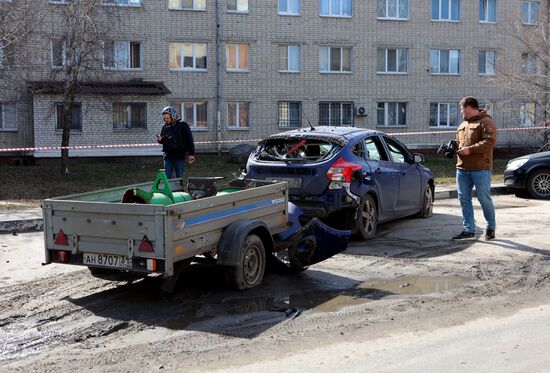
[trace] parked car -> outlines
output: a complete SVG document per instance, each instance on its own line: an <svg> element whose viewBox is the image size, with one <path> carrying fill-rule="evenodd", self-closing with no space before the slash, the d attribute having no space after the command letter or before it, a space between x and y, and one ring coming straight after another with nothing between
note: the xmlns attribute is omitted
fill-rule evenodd
<svg viewBox="0 0 550 373"><path fill-rule="evenodd" d="M550 151L546 151L527 155L513 159L509 161L504 172L504 185L510 188L520 190L527 190L530 195L534 198L542 199L546 199L550 198Z"/></svg>
<svg viewBox="0 0 550 373"><path fill-rule="evenodd" d="M321 127L294 130L272 135L261 141L256 149L249 157L246 168L246 178L273 180L287 180L290 189L289 197L303 212L303 218L318 217L337 229L351 229L359 238L368 239L375 235L377 224L415 214L422 217L431 217L434 197L434 179L430 170L421 164L425 158L420 154L413 154L398 140L380 131L347 127Z"/></svg>

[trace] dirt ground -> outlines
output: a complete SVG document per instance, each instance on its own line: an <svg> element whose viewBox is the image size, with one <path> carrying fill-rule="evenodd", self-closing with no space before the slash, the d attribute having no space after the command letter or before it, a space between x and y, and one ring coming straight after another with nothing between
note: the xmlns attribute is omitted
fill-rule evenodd
<svg viewBox="0 0 550 373"><path fill-rule="evenodd" d="M334 364L342 363L341 372L351 365L345 363L368 355L369 351L362 351L359 342L376 342L380 351L392 351L391 338L402 335L410 336L399 340L404 348L418 337L475 321L483 324L486 317L507 318L526 309L550 304L550 201L538 201L503 195L494 198L497 211L497 240L489 241L452 242L449 238L461 230L461 220L457 200L436 200L433 217L428 219L405 219L380 226L377 238L367 242L353 242L348 250L297 275L269 272L260 287L245 292L234 292L225 287L220 268L193 265L180 279L172 298L168 299L158 291L159 279L151 278L134 282L115 282L93 278L85 268L56 265L40 266L43 259L42 232L0 236L0 372L59 372L90 371L129 372L258 371L264 366L266 371L334 371ZM357 364L354 371L382 371ZM477 206L476 217L481 228L481 210ZM406 371L392 368L391 363L383 371ZM354 342L356 350L343 347ZM330 360L331 369L322 363ZM473 371L462 365L462 371Z"/></svg>

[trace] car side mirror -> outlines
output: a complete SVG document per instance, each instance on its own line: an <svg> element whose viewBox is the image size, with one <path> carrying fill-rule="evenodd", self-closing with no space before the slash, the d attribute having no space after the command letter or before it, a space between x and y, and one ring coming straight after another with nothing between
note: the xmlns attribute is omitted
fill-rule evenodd
<svg viewBox="0 0 550 373"><path fill-rule="evenodd" d="M413 156L414 158L414 162L417 163L423 163L424 161L425 160L423 155L419 153L415 153Z"/></svg>

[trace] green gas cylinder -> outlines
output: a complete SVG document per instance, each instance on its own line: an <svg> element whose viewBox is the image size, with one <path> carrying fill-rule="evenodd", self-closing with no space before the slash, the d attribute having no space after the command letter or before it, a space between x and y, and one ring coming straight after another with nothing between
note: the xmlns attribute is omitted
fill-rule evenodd
<svg viewBox="0 0 550 373"><path fill-rule="evenodd" d="M163 168L157 172L151 191L146 191L139 188L132 188L127 190L122 197L122 203L154 204L161 205L169 205L177 203L186 202L192 200L192 198L189 193L183 192L172 192L169 182Z"/></svg>

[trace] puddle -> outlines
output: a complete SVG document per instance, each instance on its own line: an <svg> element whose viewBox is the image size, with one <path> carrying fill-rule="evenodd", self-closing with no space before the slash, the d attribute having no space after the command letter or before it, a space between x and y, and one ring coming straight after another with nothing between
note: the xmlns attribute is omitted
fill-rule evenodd
<svg viewBox="0 0 550 373"><path fill-rule="evenodd" d="M307 310L318 312L335 312L344 307L363 304L369 302L379 300L387 296L410 295L417 295L441 293L464 286L471 279L456 277L405 277L390 280L384 279L370 279L348 289L314 290L303 293L291 294L280 298L270 297L260 297L227 299L219 303L207 303L190 305L184 310L181 315L167 325L170 329L183 329L193 323L225 316L246 315L261 311L274 312L275 316L292 317L296 311Z"/></svg>

